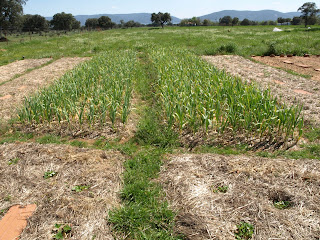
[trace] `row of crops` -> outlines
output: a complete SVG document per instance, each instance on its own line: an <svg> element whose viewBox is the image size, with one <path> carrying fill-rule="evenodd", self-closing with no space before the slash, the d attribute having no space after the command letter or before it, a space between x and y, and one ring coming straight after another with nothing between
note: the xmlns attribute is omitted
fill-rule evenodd
<svg viewBox="0 0 320 240"><path fill-rule="evenodd" d="M260 91L254 84L247 84L237 78L232 77L223 72L219 71L193 54L186 50L164 49L153 49L151 52L151 58L158 71L158 82L157 80L159 98L164 109L165 115L169 125L177 127L181 130L186 129L195 132L200 130L207 132L213 130L221 134L228 132L234 135L244 134L247 139L257 139L272 142L280 142L284 143L290 140L299 139L302 133L303 121L301 117L301 108L297 107L288 107L283 104L280 104L276 98L272 97L269 91Z"/></svg>
<svg viewBox="0 0 320 240"><path fill-rule="evenodd" d="M216 69L188 51L164 48L148 47L149 57L157 72L156 89L157 98L162 106L164 118L169 126L182 131L186 130L194 132L201 131L213 131L219 134L230 133L234 135L245 135L247 139L266 139L270 142L285 142L297 139L302 135L303 120L301 116L301 107L288 107L282 104L267 91L262 91L252 84L247 84ZM83 64L63 77L53 85L43 90L38 94L25 100L24 106L19 112L19 117L22 122L40 123L47 122L63 122L85 124L105 124L109 122L114 124L118 121L125 123L130 111L130 102L133 86L139 79L137 70L142 63L138 60L136 52L132 51L112 51L102 54Z"/></svg>
<svg viewBox="0 0 320 240"><path fill-rule="evenodd" d="M23 122L37 123L52 122L67 122L71 124L75 123L92 125L97 123L102 124L109 122L115 124L117 120L125 123L129 115L133 81L135 77L133 73L137 63L136 54L134 51L122 51L120 52L110 51L93 58L91 61L83 63L72 71L64 75L59 81L47 88L42 90L39 94L26 99L24 106L18 113L19 119Z"/></svg>

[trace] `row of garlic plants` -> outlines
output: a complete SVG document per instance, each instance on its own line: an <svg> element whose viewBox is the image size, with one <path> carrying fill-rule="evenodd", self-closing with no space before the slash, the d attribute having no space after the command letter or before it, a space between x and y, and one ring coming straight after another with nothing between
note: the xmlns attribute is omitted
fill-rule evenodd
<svg viewBox="0 0 320 240"><path fill-rule="evenodd" d="M227 131L233 134L242 134L248 139L269 139L269 141L279 141L286 142L289 140L298 140L302 133L303 119L301 116L301 107L288 107L284 104L280 103L276 98L272 96L268 90L263 91L258 89L255 85L246 83L237 78L232 77L224 72L218 70L190 52L185 50L180 50L160 48L153 48L150 52L150 56L154 64L158 71L158 94L163 106L166 119L169 125L179 128L181 130L187 129L193 131L205 130L206 131L214 130L221 134Z"/></svg>
<svg viewBox="0 0 320 240"><path fill-rule="evenodd" d="M107 122L114 124L118 121L126 123L130 109L130 102L132 91L132 87L137 60L135 51L109 51L95 57L91 60L83 63L65 75L53 84L47 88L43 89L33 96L25 99L24 106L18 112L19 119L23 122L35 123L54 122L63 122L92 125L97 123L104 124Z"/></svg>

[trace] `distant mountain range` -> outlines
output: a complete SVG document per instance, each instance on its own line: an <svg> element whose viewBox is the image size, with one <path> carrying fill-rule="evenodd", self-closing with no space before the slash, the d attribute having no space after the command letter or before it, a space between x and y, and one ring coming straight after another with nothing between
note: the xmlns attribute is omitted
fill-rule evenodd
<svg viewBox="0 0 320 240"><path fill-rule="evenodd" d="M219 19L225 16L238 17L240 21L241 21L246 18L252 21L267 21L271 20L276 21L279 17L286 18L292 18L296 16L300 16L302 14L299 12L292 12L284 13L277 11L271 10L251 11L243 11L229 10L225 10L223 11L217 12L206 15L200 17L201 20L207 19L213 21L219 21Z"/></svg>
<svg viewBox="0 0 320 240"><path fill-rule="evenodd" d="M216 12L206 15L198 17L202 20L206 19L217 22L221 18L225 16L238 17L240 21L246 18L253 21L266 21L271 20L275 21L278 17L287 18L292 18L296 16L300 16L302 14L298 12L292 12L284 13L277 11L272 10L250 11L223 10L225 11ZM142 24L150 24L151 22L150 17L151 19L151 13L134 13L132 14L107 14L85 15L76 15L75 18L82 23L80 25L85 25L86 20L89 18L98 18L102 16L109 16L112 21L119 24L121 19L127 22L133 20ZM172 16L172 23L177 25L182 20L176 17ZM47 20L51 20L53 17L46 17Z"/></svg>

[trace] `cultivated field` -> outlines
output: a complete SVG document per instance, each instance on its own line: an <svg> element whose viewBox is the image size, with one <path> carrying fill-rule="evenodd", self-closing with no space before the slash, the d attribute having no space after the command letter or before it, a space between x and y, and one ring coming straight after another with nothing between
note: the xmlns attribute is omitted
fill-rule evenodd
<svg viewBox="0 0 320 240"><path fill-rule="evenodd" d="M292 68L291 64L278 65L281 69L257 62L268 58L249 57L271 54L319 55L320 45L320 28L283 27L285 31L274 33L271 26L258 27L209 27L150 29L121 29L99 32L89 32L49 37L33 36L31 40L22 36L9 37L10 43L0 43L0 176L0 221L12 205L36 204L37 207L20 239L269 239L319 239L320 197L319 193L320 125L320 81L309 73Z"/></svg>

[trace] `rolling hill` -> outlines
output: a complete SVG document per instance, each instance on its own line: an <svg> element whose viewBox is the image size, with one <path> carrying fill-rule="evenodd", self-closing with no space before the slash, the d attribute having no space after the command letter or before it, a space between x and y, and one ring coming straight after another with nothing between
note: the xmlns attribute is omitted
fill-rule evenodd
<svg viewBox="0 0 320 240"><path fill-rule="evenodd" d="M253 21L266 21L271 20L275 21L276 19L280 17L285 18L292 18L296 16L300 16L302 14L298 12L292 12L284 13L277 11L271 10L251 11L243 11L229 10L225 10L223 11L217 12L202 16L200 16L201 21L202 20L207 19L213 21L219 21L219 19L225 16L238 17L240 21L246 18Z"/></svg>

